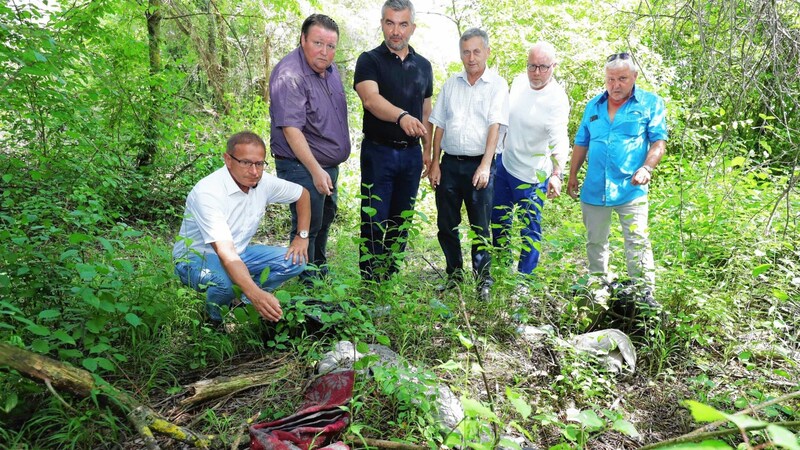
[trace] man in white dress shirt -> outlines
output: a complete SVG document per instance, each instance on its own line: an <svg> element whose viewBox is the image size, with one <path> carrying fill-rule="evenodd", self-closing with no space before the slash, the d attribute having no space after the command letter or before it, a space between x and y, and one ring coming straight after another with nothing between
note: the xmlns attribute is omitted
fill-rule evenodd
<svg viewBox="0 0 800 450"><path fill-rule="evenodd" d="M569 151L568 130L569 100L564 89L552 76L557 63L555 49L550 43L540 42L530 48L527 61L527 74L521 74L513 80L510 95L510 121L502 155L498 156L492 216L493 242L495 246L506 244L512 221L511 210L516 204L521 212L523 222L521 232L523 244L518 266L519 273L529 274L536 268L539 259L541 235L541 217L545 194L549 200L560 196L565 165Z"/></svg>
<svg viewBox="0 0 800 450"><path fill-rule="evenodd" d="M460 37L460 51L464 71L449 78L442 87L429 120L436 128L434 135L429 180L435 191L437 211L438 239L445 255L448 280L441 290L452 287L463 278L463 263L458 228L461 222L461 205L465 205L469 221L475 236L471 243L472 269L478 280L478 292L481 300L488 300L493 281L490 275L491 257L489 251L490 225L495 167L494 157L499 138L508 124L508 83L494 71L486 68L490 50L488 36L484 30L471 28Z"/></svg>
<svg viewBox="0 0 800 450"><path fill-rule="evenodd" d="M176 273L184 284L205 293L208 317L215 324L222 323L221 307L228 306L241 294L263 318L275 322L281 318L282 310L276 297L270 292L287 280L302 273L308 258L308 232L310 221L310 197L308 191L299 185L264 173L266 150L265 142L256 134L246 131L233 135L228 141L224 159L225 165L198 182L187 197L185 214L173 252ZM288 248L250 244L269 203L295 203L298 217L298 231Z"/></svg>

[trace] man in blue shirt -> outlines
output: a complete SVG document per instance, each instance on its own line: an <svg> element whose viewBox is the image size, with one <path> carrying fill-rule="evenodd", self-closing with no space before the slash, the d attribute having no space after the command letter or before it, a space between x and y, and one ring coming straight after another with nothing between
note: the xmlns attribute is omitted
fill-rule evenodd
<svg viewBox="0 0 800 450"><path fill-rule="evenodd" d="M593 98L587 105L575 138L567 189L570 196L577 199L580 194L584 224L587 230L587 251L589 271L596 275L608 277L609 239L612 210L618 214L624 238L628 275L634 280L643 280L652 291L655 285L654 261L647 231L648 205L647 192L653 171L664 155L667 136L665 106L662 98L635 86L638 71L628 52L608 56L606 66L606 92ZM578 172L588 156L588 166L583 187L579 188Z"/></svg>

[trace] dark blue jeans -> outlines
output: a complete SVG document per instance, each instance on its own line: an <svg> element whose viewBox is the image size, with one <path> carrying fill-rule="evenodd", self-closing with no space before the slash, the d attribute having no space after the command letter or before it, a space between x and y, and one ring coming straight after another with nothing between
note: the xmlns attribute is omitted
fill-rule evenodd
<svg viewBox="0 0 800 450"><path fill-rule="evenodd" d="M314 185L312 175L299 160L285 160L275 159L277 177L299 184L309 191L311 202L311 219L309 231L309 243L308 248L309 264L315 266L308 269L301 275L301 279L324 275L328 272L326 249L329 231L337 211L338 190L337 185L339 170L338 166L324 169L331 178L334 188L330 196L319 193ZM290 235L290 242L297 233L297 215L296 204L292 203L290 207L292 218L292 229Z"/></svg>
<svg viewBox="0 0 800 450"><path fill-rule="evenodd" d="M501 236L508 238L507 234L512 224L511 209L516 204L520 209L523 222L521 233L524 248L521 252L518 267L519 272L529 274L537 267L540 254L539 249L541 238L541 217L547 185L547 181L538 184L525 182L513 176L507 172L502 163L502 155L498 155L494 191L494 197L492 213L492 222L493 246L498 247Z"/></svg>
<svg viewBox="0 0 800 450"><path fill-rule="evenodd" d="M461 223L461 204L465 205L469 222L476 236L471 242L472 269L483 284L491 284L490 270L491 266L491 256L487 248L490 244L490 221L492 209L495 163L491 164L489 183L486 188L478 190L472 184L473 175L480 164L482 157L460 157L444 155L440 165L441 173L440 183L435 192L437 210L438 240L445 256L447 274L458 276L463 269L463 261L458 227Z"/></svg>
<svg viewBox="0 0 800 450"><path fill-rule="evenodd" d="M361 189L361 237L363 241L360 247L360 267L363 278L367 280L384 279L397 272L405 249L408 232L410 213L413 209L419 187L422 164L421 146L417 145L403 149L397 149L379 144L365 139L362 144L360 161L362 178Z"/></svg>

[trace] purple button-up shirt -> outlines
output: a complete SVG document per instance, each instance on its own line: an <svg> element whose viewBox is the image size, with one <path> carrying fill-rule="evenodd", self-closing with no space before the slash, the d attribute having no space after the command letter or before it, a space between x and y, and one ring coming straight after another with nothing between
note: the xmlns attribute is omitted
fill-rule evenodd
<svg viewBox="0 0 800 450"><path fill-rule="evenodd" d="M298 47L283 58L273 69L269 82L270 100L269 110L271 122L270 146L273 155L281 158L296 159L295 155L284 136L282 128L288 126L295 127L301 130L307 141L313 154L322 167L336 166L347 159L351 153L346 101L342 82L335 64L327 69L323 78L308 65L301 47Z"/></svg>

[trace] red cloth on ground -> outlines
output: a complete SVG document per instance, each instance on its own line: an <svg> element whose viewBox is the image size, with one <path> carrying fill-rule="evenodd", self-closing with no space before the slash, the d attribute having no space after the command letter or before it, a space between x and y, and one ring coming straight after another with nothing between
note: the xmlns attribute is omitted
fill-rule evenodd
<svg viewBox="0 0 800 450"><path fill-rule="evenodd" d="M330 444L330 440L344 430L349 425L349 413L339 408L351 401L354 379L354 370L327 374L318 378L305 394L305 400L299 411L289 417L266 423L256 424L250 427L251 450L292 450L296 449L307 450L319 449L334 450L349 450L349 447L341 442Z"/></svg>

